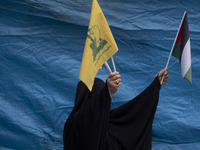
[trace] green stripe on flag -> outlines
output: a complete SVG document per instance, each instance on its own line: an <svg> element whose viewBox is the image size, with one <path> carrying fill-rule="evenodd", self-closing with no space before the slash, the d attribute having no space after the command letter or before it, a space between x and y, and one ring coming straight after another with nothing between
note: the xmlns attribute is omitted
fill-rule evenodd
<svg viewBox="0 0 200 150"><path fill-rule="evenodd" d="M181 43L176 43L173 50L172 55L180 60L180 47Z"/></svg>
<svg viewBox="0 0 200 150"><path fill-rule="evenodd" d="M186 79L192 84L192 72L191 65L184 77Z"/></svg>

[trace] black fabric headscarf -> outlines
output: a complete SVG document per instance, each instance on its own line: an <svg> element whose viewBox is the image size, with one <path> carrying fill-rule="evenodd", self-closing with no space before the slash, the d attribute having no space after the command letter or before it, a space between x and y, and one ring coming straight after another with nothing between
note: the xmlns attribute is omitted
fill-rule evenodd
<svg viewBox="0 0 200 150"><path fill-rule="evenodd" d="M158 102L159 96L160 84L157 76L154 81L143 92L133 99L121 106L111 111L110 109L111 101L107 85L101 80L96 77L92 91L92 92L89 91L84 83L80 81L77 87L77 91L76 96L75 103L74 107L65 124L63 134L64 150L150 150L151 148L152 126L153 120L156 110Z"/></svg>

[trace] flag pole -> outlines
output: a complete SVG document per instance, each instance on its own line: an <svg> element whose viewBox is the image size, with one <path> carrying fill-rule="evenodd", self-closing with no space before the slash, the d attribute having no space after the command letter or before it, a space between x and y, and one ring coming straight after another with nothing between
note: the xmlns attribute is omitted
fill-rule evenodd
<svg viewBox="0 0 200 150"><path fill-rule="evenodd" d="M113 73L112 72L110 68L108 62L107 64L107 60L104 64L109 73Z"/></svg>
<svg viewBox="0 0 200 150"><path fill-rule="evenodd" d="M186 10L183 15L182 19L177 32L176 35L176 37L175 38L170 52L167 63L166 62L165 72L167 70L170 59L175 45L176 40L178 36L178 34L180 30L183 20L186 14ZM164 78L164 74L163 74L161 82L161 86L162 85Z"/></svg>
<svg viewBox="0 0 200 150"><path fill-rule="evenodd" d="M111 57L113 67L114 71L115 73L116 71L115 63L113 57Z"/></svg>
<svg viewBox="0 0 200 150"><path fill-rule="evenodd" d="M107 60L104 64L109 73L113 73L112 72L108 63L107 64ZM116 72L116 68L115 63L113 57L111 57L113 67L114 71L115 72Z"/></svg>

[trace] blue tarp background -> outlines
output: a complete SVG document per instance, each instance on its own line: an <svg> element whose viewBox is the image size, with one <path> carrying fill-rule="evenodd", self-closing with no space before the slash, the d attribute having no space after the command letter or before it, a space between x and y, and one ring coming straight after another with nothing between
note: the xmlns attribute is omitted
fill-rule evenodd
<svg viewBox="0 0 200 150"><path fill-rule="evenodd" d="M64 124L73 106L78 78L90 15L92 0L0 0L0 149L4 150L8 150L12 149L17 150L58 150L63 148L62 135ZM117 69L120 72L122 80L122 85L112 101L112 108L116 108L134 97L145 89L151 82L158 71L165 67L173 42L183 14L187 10L191 42L193 83L192 87L186 80L181 77L179 61L172 57L169 66L169 71L170 75L168 83L161 88L159 102L153 125L153 135L152 142L153 150L200 150L200 6L200 1L196 0L170 0L166 1L154 0L98 0L116 40L119 50L114 56ZM96 75L102 79L106 80L108 73L104 66Z"/></svg>

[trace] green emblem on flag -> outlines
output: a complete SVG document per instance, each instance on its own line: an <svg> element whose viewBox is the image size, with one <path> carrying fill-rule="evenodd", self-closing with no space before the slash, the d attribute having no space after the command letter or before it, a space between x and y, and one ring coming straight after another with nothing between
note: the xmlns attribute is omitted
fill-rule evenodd
<svg viewBox="0 0 200 150"><path fill-rule="evenodd" d="M91 50L92 48L93 54L93 63L95 60L97 55L104 47L107 43L108 42L104 39L103 39L100 37L101 33L98 26L96 25L92 26L88 31L87 38L89 38L90 39L92 43L90 45Z"/></svg>
<svg viewBox="0 0 200 150"><path fill-rule="evenodd" d="M89 25L88 28L87 36L84 49L80 71L79 77L81 81L83 81L86 85L91 92L93 86L95 77L98 71L106 61L114 55L118 50L118 48L115 41L107 22L105 17L97 1L98 0L93 0L91 12Z"/></svg>

